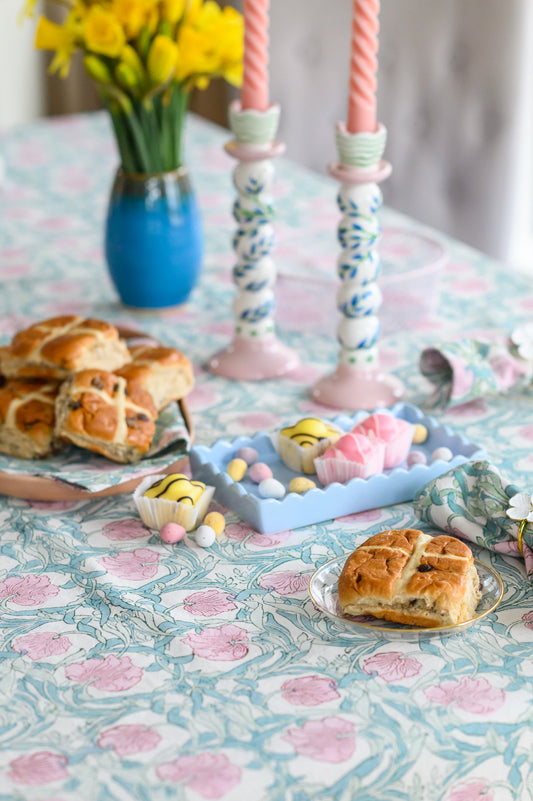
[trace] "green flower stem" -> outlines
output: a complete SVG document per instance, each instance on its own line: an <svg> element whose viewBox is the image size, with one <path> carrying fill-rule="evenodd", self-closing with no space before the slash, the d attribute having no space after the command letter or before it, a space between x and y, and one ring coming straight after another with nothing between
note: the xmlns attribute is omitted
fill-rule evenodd
<svg viewBox="0 0 533 801"><path fill-rule="evenodd" d="M120 155L121 164L125 172L133 173L138 171L136 163L132 153L132 145L123 121L121 110L109 107L110 116L115 134Z"/></svg>

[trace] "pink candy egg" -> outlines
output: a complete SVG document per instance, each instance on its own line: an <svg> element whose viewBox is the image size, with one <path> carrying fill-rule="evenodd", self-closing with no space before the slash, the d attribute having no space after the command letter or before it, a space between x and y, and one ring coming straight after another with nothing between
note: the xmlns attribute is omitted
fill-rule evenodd
<svg viewBox="0 0 533 801"><path fill-rule="evenodd" d="M248 474L251 480L258 484L265 480L273 477L272 471L268 465L261 462L257 462L249 467Z"/></svg>
<svg viewBox="0 0 533 801"><path fill-rule="evenodd" d="M183 526L173 522L169 522L164 524L160 531L160 536L163 542L170 544L174 544L184 539L186 532L185 528Z"/></svg>
<svg viewBox="0 0 533 801"><path fill-rule="evenodd" d="M235 457L242 459L249 465L251 465L257 461L258 457L258 452L253 448L248 446L244 446L238 450Z"/></svg>

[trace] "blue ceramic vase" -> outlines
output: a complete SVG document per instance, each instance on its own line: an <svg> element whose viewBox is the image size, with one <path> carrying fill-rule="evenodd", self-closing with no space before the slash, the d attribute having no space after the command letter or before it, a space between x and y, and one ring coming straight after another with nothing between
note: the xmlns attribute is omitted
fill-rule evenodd
<svg viewBox="0 0 533 801"><path fill-rule="evenodd" d="M199 207L185 167L171 172L154 175L128 174L119 169L114 180L107 213L105 236L105 255L113 283L123 303L128 306L143 309L160 309L185 303L199 279L203 257L203 239Z"/></svg>

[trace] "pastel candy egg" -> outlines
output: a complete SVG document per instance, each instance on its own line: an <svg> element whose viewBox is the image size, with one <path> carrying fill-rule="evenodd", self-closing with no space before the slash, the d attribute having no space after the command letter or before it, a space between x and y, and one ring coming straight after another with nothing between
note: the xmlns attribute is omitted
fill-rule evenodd
<svg viewBox="0 0 533 801"><path fill-rule="evenodd" d="M227 472L231 479L237 482L241 480L245 475L248 468L247 462L241 458L233 458L229 463L227 468Z"/></svg>
<svg viewBox="0 0 533 801"><path fill-rule="evenodd" d="M289 491L298 494L302 494L315 487L316 487L315 482L308 478L304 477L297 477L292 479L289 485Z"/></svg>
<svg viewBox="0 0 533 801"><path fill-rule="evenodd" d="M236 457L245 461L247 465L251 465L255 463L258 458L258 454L257 450L253 448L248 446L244 446L237 451Z"/></svg>
<svg viewBox="0 0 533 801"><path fill-rule="evenodd" d="M286 491L282 483L273 478L267 478L260 482L258 488L259 492L262 497L267 498L280 499L284 497Z"/></svg>
<svg viewBox="0 0 533 801"><path fill-rule="evenodd" d="M195 533L195 537L196 543L200 546L204 548L210 547L214 543L216 539L216 534L214 530L211 526L204 524L200 525Z"/></svg>
<svg viewBox="0 0 533 801"><path fill-rule="evenodd" d="M421 451L417 450L412 450L407 457L407 466L409 467L413 466L417 464L427 464L427 458L425 454Z"/></svg>
<svg viewBox="0 0 533 801"><path fill-rule="evenodd" d="M432 461L437 460L449 461L453 458L453 454L451 450L446 446L442 446L434 450L431 457Z"/></svg>
<svg viewBox="0 0 533 801"><path fill-rule="evenodd" d="M420 424L416 424L414 432L412 442L415 444L420 444L426 441L428 437L428 430L425 425Z"/></svg>
<svg viewBox="0 0 533 801"><path fill-rule="evenodd" d="M249 467L248 474L251 480L258 484L259 484L266 479L269 479L273 477L272 469L266 464L262 462L257 462Z"/></svg>
<svg viewBox="0 0 533 801"><path fill-rule="evenodd" d="M169 544L174 544L184 539L186 532L185 528L181 525L174 522L169 522L164 524L160 531L160 536L162 541Z"/></svg>
<svg viewBox="0 0 533 801"><path fill-rule="evenodd" d="M224 532L226 523L224 517L221 513L217 512L209 512L204 519L204 524L212 528L215 532L215 536L219 536Z"/></svg>

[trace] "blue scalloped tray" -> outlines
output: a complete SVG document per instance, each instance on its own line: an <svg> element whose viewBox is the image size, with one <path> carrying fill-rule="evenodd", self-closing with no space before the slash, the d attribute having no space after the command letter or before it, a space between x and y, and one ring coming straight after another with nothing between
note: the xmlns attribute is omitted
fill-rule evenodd
<svg viewBox="0 0 533 801"><path fill-rule="evenodd" d="M378 409L415 424L421 423L428 428L428 438L424 444L413 446L425 453L428 459L436 448L446 446L453 452L451 461L436 460L425 465L418 464L410 468L400 466L365 479L355 478L344 484L335 483L324 487L315 476L310 476L318 486L302 495L288 492L290 479L303 474L292 471L282 463L271 442L269 432L260 432L252 437L239 437L232 441L220 440L210 447L198 445L190 450L190 463L193 477L215 487L215 499L235 513L259 532L268 533L305 526L344 515L412 500L416 491L437 476L464 462L485 457L484 451L461 435L454 433L449 427L440 425L433 417L426 415L414 405L399 403L389 409ZM286 487L287 495L280 500L262 498L258 492L258 485L246 477L239 482L233 481L226 472L227 466L242 446L251 446L257 450L260 460L271 467L274 476ZM367 416L368 412L361 411L352 416L340 415L330 420L347 432L361 419Z"/></svg>

